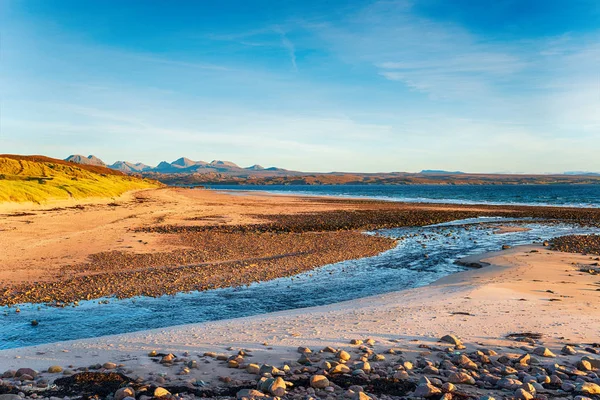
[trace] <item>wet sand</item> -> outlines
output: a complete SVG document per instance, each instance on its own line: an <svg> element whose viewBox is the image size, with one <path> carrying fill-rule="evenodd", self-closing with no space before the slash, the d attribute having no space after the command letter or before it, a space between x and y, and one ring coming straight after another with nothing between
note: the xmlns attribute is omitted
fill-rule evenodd
<svg viewBox="0 0 600 400"><path fill-rule="evenodd" d="M364 230L405 226L420 226L480 216L530 217L598 225L600 221L600 210L541 207L524 207L418 204L311 197L275 196L263 193L246 193L239 195L199 189L164 188L130 193L109 202L74 204L70 202L16 208L11 204L0 204L0 239L3 249L0 255L0 304L15 304L21 302L65 303L108 296L129 297L142 294L152 296L187 291L239 285L296 274L328 263L374 255L393 247L395 243L389 239L361 234Z"/></svg>

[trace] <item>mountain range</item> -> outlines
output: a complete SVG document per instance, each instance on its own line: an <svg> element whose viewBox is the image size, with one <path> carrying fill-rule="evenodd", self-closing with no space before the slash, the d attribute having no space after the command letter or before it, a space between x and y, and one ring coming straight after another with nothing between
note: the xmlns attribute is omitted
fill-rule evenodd
<svg viewBox="0 0 600 400"><path fill-rule="evenodd" d="M103 166L128 174L133 174L156 180L169 185L194 186L209 184L270 185L349 185L386 184L399 185L422 184L470 185L491 184L577 184L600 183L600 174L587 172L567 172L563 174L487 174L467 173L459 171L426 170L416 173L399 172L377 173L354 173L340 172L318 173L292 171L275 167L265 168L257 164L247 167L241 167L230 161L214 160L210 162L196 161L183 157L172 162L162 161L155 168L144 164L119 161L107 166L100 158L93 156L71 155L64 160L87 165Z"/></svg>
<svg viewBox="0 0 600 400"><path fill-rule="evenodd" d="M99 158L93 155L86 156L80 155L71 155L64 160L79 164L103 166L129 174L138 174L142 173L147 174L155 173L160 174L200 174L217 173L226 174L234 176L261 175L266 175L270 176L283 174L288 175L295 175L302 174L299 172L286 170L281 168L273 167L265 168L257 164L244 168L230 161L214 160L210 162L200 161L195 161L185 157L182 157L172 162L163 161L154 167L141 163L134 163L126 161L118 161L111 165L108 165Z"/></svg>

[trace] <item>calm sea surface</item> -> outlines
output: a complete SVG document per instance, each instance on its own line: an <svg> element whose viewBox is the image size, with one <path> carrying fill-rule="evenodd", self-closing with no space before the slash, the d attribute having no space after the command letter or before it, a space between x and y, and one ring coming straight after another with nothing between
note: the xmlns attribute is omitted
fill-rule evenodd
<svg viewBox="0 0 600 400"><path fill-rule="evenodd" d="M333 196L342 197L362 197L395 201L416 202L430 202L460 204L473 204L477 203L492 204L540 205L552 206L600 207L600 185L471 185L365 185L324 185L320 186L298 185L265 185L255 186L225 185L207 185L213 189L267 191L277 193Z"/></svg>

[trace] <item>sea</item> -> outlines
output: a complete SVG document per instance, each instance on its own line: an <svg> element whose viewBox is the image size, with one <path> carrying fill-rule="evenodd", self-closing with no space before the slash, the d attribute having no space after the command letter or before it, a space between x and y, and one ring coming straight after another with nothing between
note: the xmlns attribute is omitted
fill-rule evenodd
<svg viewBox="0 0 600 400"><path fill-rule="evenodd" d="M364 198L393 201L407 202L459 204L522 205L577 207L600 207L600 185L567 185L563 184L549 185L539 185L530 185L207 185L207 187L217 190L224 190L237 192L244 191L264 191L281 194L290 194L328 196L351 198Z"/></svg>
<svg viewBox="0 0 600 400"><path fill-rule="evenodd" d="M78 306L58 308L34 304L19 304L20 313L13 307L0 307L0 349L4 349L179 325L248 316L278 311L323 305L427 285L445 276L466 270L457 260L466 256L498 250L504 245L512 246L537 242L568 234L600 234L600 229L567 224L545 224L532 219L516 220L497 217L482 217L423 227L412 227L378 230L364 234L376 234L399 239L396 247L379 255L327 265L296 276L252 284L247 286L165 296L156 298L142 297L120 300L108 298L80 302ZM241 195L250 190L267 191L277 193L377 199L399 201L473 204L477 203L588 207L600 207L600 185L514 186L382 186L214 186L215 190L225 190ZM530 230L501 234L494 234L498 227L516 224ZM32 327L32 319L40 323Z"/></svg>

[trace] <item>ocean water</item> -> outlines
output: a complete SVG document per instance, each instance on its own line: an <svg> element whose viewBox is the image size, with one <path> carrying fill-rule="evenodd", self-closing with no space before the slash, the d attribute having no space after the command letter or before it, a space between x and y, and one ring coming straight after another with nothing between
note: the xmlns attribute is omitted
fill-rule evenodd
<svg viewBox="0 0 600 400"><path fill-rule="evenodd" d="M184 324L234 318L290 309L322 305L426 285L446 275L462 271L466 268L455 263L456 259L466 256L500 249L503 244L513 245L526 244L568 234L599 233L598 229L561 224L546 225L527 220L524 225L532 230L499 235L493 233L498 226L512 223L506 219L479 218L426 227L415 227L380 230L377 234L400 239L396 247L377 256L331 264L291 278L282 278L241 287L180 294L155 298L140 297L122 300L108 299L108 304L100 304L98 300L81 302L79 307L54 308L28 304L20 306L21 313L16 313L14 307L0 308L0 349L12 348L60 341L101 336ZM40 322L38 326L31 326L32 319Z"/></svg>
<svg viewBox="0 0 600 400"><path fill-rule="evenodd" d="M285 194L323 195L341 197L356 197L409 202L427 202L461 204L500 204L554 206L593 207L600 207L600 185L322 185L318 186L300 185L259 185L255 186L227 185L206 185L209 187L220 190L266 191Z"/></svg>

